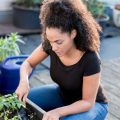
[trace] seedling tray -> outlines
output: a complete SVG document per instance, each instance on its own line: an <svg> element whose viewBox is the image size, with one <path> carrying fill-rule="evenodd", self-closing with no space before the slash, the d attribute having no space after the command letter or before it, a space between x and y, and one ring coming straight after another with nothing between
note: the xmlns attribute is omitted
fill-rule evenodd
<svg viewBox="0 0 120 120"><path fill-rule="evenodd" d="M31 100L27 99L26 106L24 106L23 102L22 102L17 99L17 95L14 93L15 94L1 95L0 96L0 120L42 120L43 114L46 112L34 103Z"/></svg>
<svg viewBox="0 0 120 120"><path fill-rule="evenodd" d="M27 101L26 108L30 110L32 113L33 111L34 117L33 116L34 120L42 120L43 114L46 112L38 106L30 100L28 98Z"/></svg>

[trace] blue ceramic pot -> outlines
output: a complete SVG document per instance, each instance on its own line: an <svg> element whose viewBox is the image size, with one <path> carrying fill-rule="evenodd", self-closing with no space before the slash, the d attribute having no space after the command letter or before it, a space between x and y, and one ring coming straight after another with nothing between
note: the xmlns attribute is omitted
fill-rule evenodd
<svg viewBox="0 0 120 120"><path fill-rule="evenodd" d="M0 82L1 80L1 88L0 93L3 94L7 94L15 92L16 89L19 83L20 77L19 73L20 69L20 67L23 62L28 56L23 56L23 55L21 56L15 56L6 58L2 63L1 68L1 74L2 72L1 77L2 75Z"/></svg>

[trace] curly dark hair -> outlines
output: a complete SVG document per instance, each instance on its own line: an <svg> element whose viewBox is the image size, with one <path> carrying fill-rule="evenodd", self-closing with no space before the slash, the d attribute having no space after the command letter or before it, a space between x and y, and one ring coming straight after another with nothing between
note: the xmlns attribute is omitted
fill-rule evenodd
<svg viewBox="0 0 120 120"><path fill-rule="evenodd" d="M43 47L51 47L48 45L50 45L46 37L45 31L47 27L50 28L56 28L61 29L62 32L66 32L71 33L72 30L76 28L77 34L74 40L77 49L84 51L89 50L98 52L99 51L100 43L100 38L99 33L101 30L101 28L96 21L95 21L90 12L88 12L86 7L82 1L80 0L44 0L41 9L40 17L41 23L43 26L43 35L42 33L43 41Z"/></svg>

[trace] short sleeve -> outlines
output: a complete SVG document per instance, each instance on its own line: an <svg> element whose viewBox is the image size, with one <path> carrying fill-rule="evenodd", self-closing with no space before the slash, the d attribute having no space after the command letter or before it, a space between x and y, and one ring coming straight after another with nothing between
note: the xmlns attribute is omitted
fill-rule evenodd
<svg viewBox="0 0 120 120"><path fill-rule="evenodd" d="M101 70L101 63L100 59L96 53L94 52L90 52L92 53L89 53L86 59L84 69L84 76L87 76L95 74L100 72Z"/></svg>

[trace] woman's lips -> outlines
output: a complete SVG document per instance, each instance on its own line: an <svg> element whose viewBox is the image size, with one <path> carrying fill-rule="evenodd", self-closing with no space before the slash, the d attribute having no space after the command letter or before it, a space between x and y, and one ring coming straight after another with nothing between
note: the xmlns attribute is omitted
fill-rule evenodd
<svg viewBox="0 0 120 120"><path fill-rule="evenodd" d="M61 53L59 52L54 52L58 55L61 55Z"/></svg>
<svg viewBox="0 0 120 120"><path fill-rule="evenodd" d="M53 51L57 54L59 54L61 52L55 51Z"/></svg>
<svg viewBox="0 0 120 120"><path fill-rule="evenodd" d="M56 52L56 54L61 54L58 52Z"/></svg>

